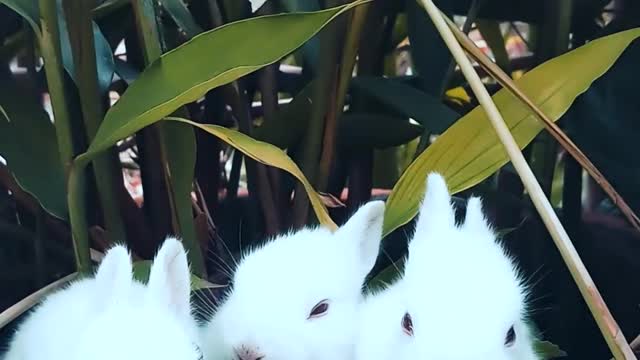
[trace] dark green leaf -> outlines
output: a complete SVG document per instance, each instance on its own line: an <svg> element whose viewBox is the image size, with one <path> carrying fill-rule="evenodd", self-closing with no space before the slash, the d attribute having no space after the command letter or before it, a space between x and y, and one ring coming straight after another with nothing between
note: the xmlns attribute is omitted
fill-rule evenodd
<svg viewBox="0 0 640 360"><path fill-rule="evenodd" d="M535 341L534 347L538 354L544 359L552 359L560 357L566 357L568 354L562 350L556 345L548 341Z"/></svg>
<svg viewBox="0 0 640 360"><path fill-rule="evenodd" d="M352 82L353 88L375 98L378 101L392 108L396 111L417 121L424 127L434 134L438 134L443 132L460 117L457 113L445 105L435 97L417 89L399 80L379 77L355 77Z"/></svg>
<svg viewBox="0 0 640 360"><path fill-rule="evenodd" d="M638 140L640 136L640 107L637 97L637 90L640 79L638 68L640 57L640 41L635 40L607 73L593 83L589 90L578 98L575 104L567 113L564 120L570 136L589 158L601 171L635 212L640 214L640 159L638 155Z"/></svg>
<svg viewBox="0 0 640 360"><path fill-rule="evenodd" d="M41 33L39 21L39 9L37 0L0 0L0 3L4 4L10 8L21 16L27 21L34 31L39 37Z"/></svg>
<svg viewBox="0 0 640 360"><path fill-rule="evenodd" d="M135 81L141 73L130 64L126 62L116 58L115 61L115 72L123 81L129 85Z"/></svg>
<svg viewBox="0 0 640 360"><path fill-rule="evenodd" d="M385 288L389 285L394 283L403 273L404 263L404 258L402 258L390 265L370 280L368 281L367 286L367 290L370 292L375 292Z"/></svg>
<svg viewBox="0 0 640 360"><path fill-rule="evenodd" d="M304 136L305 130L308 124L308 118L311 111L311 98L313 86L313 81L308 84L292 99L290 103L281 106L272 120L255 129L253 135L256 139L276 145L282 149L286 149L295 144Z"/></svg>
<svg viewBox="0 0 640 360"><path fill-rule="evenodd" d="M167 11L178 26L181 29L190 37L193 37L198 34L202 32L203 30L195 21L193 17L184 3L183 0L160 0L160 2Z"/></svg>
<svg viewBox="0 0 640 360"><path fill-rule="evenodd" d="M48 115L32 95L22 91L12 78L2 77L0 91L0 154L7 162L8 166L21 188L35 197L41 204L46 211L61 219L67 219L66 189L64 172L60 160L55 129Z"/></svg>
<svg viewBox="0 0 640 360"><path fill-rule="evenodd" d="M411 51L415 72L422 76L423 82L422 87L425 91L433 96L440 96L444 91L447 71L452 60L450 52L427 14L421 6L416 0L407 0L408 30L411 46ZM434 1L442 12L451 18L453 1L449 0Z"/></svg>
<svg viewBox="0 0 640 360"><path fill-rule="evenodd" d="M320 41L316 35L303 45L301 50L304 61L315 71L317 67L317 61L320 56ZM279 0L288 12L304 12L317 11L322 10L318 0Z"/></svg>
<svg viewBox="0 0 640 360"><path fill-rule="evenodd" d="M95 22L93 22L93 27L96 50L97 67L100 91L104 94L111 83L114 71L114 65L113 54L108 42ZM39 38L41 33L39 18L40 19L39 9L37 0L0 0L0 3L3 3L25 18ZM63 63L64 66L69 75L76 81L68 34L64 16L59 16L59 22ZM63 13L59 0L58 1L59 15Z"/></svg>
<svg viewBox="0 0 640 360"><path fill-rule="evenodd" d="M361 113L348 113L343 115L339 123L338 140L338 144L344 147L367 148L375 148L380 149L404 144L418 137L424 130L422 126L410 122L409 118L402 118L385 115Z"/></svg>

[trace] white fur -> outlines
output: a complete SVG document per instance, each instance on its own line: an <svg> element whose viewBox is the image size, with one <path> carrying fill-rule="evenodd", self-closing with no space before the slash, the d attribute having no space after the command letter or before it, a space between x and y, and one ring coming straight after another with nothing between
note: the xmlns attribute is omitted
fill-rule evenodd
<svg viewBox="0 0 640 360"><path fill-rule="evenodd" d="M352 358L356 327L357 310L362 300L362 288L365 277L373 266L377 257L381 238L384 202L374 201L363 206L341 227L333 233L325 228L306 229L278 237L246 254L237 267L233 280L233 288L214 316L203 328L201 341L206 360L254 360L258 359L293 360L331 359L338 360ZM324 316L308 318L314 305L326 299L330 307Z"/></svg>
<svg viewBox="0 0 640 360"><path fill-rule="evenodd" d="M13 338L5 360L107 360L174 359L198 360L201 355L197 346L196 325L191 313L189 298L190 276L185 252L179 240L168 238L158 252L151 270L148 286L133 280L130 255L124 246L115 246L108 251L95 276L74 282L67 287L47 297L21 325Z"/></svg>
<svg viewBox="0 0 640 360"><path fill-rule="evenodd" d="M368 296L362 308L360 328L355 360L407 360L411 359L466 360L533 360L538 358L533 349L531 335L526 323L526 292L513 262L500 245L484 217L479 198L469 199L465 224L457 225L445 180L439 174L431 173L427 180L427 189L416 225L416 229L410 244L403 277L381 292ZM410 314L413 325L413 335L404 332L402 322L405 313ZM510 326L514 326L516 339L512 346L505 346L505 338Z"/></svg>

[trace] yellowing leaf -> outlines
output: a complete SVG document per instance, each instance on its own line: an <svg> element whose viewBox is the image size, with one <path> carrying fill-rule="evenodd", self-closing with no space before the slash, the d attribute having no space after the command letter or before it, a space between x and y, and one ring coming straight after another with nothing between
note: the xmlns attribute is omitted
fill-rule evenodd
<svg viewBox="0 0 640 360"><path fill-rule="evenodd" d="M445 132L414 161L404 173L395 186L387 202L384 224L384 234L386 235L411 220L416 214L425 189L426 174L433 171L441 172L446 179L452 194L464 190L482 181L508 162L508 157L494 130L481 107L477 107L460 119ZM579 48L544 63L527 73L515 82L518 86L547 116L555 121L566 112L577 96L588 89L592 82L604 74L633 40L640 36L640 29L632 29L595 40ZM524 148L542 130L543 126L524 104L503 88L492 97L520 148Z"/></svg>
<svg viewBox="0 0 640 360"><path fill-rule="evenodd" d="M337 227L330 217L319 195L315 190L295 163L290 159L286 153L279 148L271 144L259 141L237 131L230 129L221 126L197 123L189 120L173 117L168 117L167 120L179 121L199 128L215 136L240 151L247 156L261 163L279 168L288 172L297 178L303 185L309 197L312 206L321 224L322 224L334 230Z"/></svg>

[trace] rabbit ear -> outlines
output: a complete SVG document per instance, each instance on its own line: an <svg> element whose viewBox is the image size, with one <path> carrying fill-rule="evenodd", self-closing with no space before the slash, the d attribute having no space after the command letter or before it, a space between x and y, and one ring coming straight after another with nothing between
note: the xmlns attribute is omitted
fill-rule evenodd
<svg viewBox="0 0 640 360"><path fill-rule="evenodd" d="M451 198L444 178L438 173L430 173L427 178L426 185L427 185L425 195L420 208L415 233L420 234L436 233L441 229L448 229L455 226L455 213L451 203Z"/></svg>
<svg viewBox="0 0 640 360"><path fill-rule="evenodd" d="M357 241L359 257L366 275L374 265L379 252L382 233L385 205L384 201L371 201L359 208L343 226L337 230L343 236L347 238L347 241Z"/></svg>
<svg viewBox="0 0 640 360"><path fill-rule="evenodd" d="M187 258L185 250L178 238L168 237L163 244L157 254L151 267L148 284L148 291L151 298L165 306L178 315L179 317L190 316L191 311L190 300L191 277Z"/></svg>
<svg viewBox="0 0 640 360"><path fill-rule="evenodd" d="M481 231L485 231L489 229L487 222L482 209L482 205L481 201L479 197L470 197L467 204L464 227L471 230Z"/></svg>
<svg viewBox="0 0 640 360"><path fill-rule="evenodd" d="M132 285L132 266L130 254L125 246L117 245L107 251L97 270L95 277L98 289L97 291L100 299L116 299L124 297Z"/></svg>

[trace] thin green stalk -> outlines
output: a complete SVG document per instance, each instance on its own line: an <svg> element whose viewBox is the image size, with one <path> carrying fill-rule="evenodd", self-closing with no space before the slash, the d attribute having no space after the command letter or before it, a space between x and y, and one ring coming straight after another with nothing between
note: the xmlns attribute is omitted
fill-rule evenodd
<svg viewBox="0 0 640 360"><path fill-rule="evenodd" d="M178 143L183 139L174 138L168 139L172 136L178 137L182 135L165 131L163 124L154 124L158 137L161 162L167 167L162 170L167 186L173 226L174 230L182 234L182 240L188 253L192 271L201 276L207 275L201 249L197 239L194 221L192 215L191 202L187 202L183 199L177 199L176 196L190 196L190 194L174 193L175 188L170 171L171 166L168 154L167 143L170 141ZM143 48L143 57L147 65L156 60L162 55L159 32L156 20L154 4L152 0L133 1L132 5L136 19L140 41ZM189 117L184 113L185 109L181 108L175 112L176 116Z"/></svg>
<svg viewBox="0 0 640 360"><path fill-rule="evenodd" d="M47 0L40 0L39 4L41 16L41 27L42 31L40 39L40 50L44 61L45 71L55 122L56 131L60 153L65 172L67 175L75 154L73 143L71 118L68 106L65 99L64 82L64 72L62 64L57 8L55 1Z"/></svg>
<svg viewBox="0 0 640 360"><path fill-rule="evenodd" d="M56 132L61 159L68 181L68 186L67 190L70 197L74 194L76 202L80 207L75 207L69 202L69 215L71 219L84 218L83 210L84 198L84 192L74 187L78 182L71 179L72 165L75 152L70 112L65 98L64 81L64 73L62 62L58 21L58 10L56 1L46 0L39 0L41 20L40 50L44 60L46 77L54 115ZM88 273L92 270L89 251L88 228L86 221L71 221L75 256L77 270L82 273ZM74 175L81 178L82 173Z"/></svg>
<svg viewBox="0 0 640 360"><path fill-rule="evenodd" d="M102 120L104 112L98 85L94 40L92 27L91 2L86 1L64 0L63 2L73 57L84 123L87 137L89 142L93 141ZM100 203L102 207L105 224L110 242L126 242L126 230L119 211L118 196L116 196L116 181L123 182L120 168L113 160L112 154L103 154L94 160L93 166Z"/></svg>

